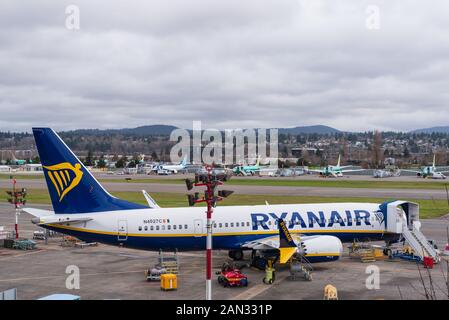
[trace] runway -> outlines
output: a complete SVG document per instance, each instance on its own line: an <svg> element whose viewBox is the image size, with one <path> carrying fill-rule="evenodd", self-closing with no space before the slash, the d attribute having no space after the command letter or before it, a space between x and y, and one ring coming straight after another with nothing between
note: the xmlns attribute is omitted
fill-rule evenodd
<svg viewBox="0 0 449 320"><path fill-rule="evenodd" d="M270 194L273 195L296 196L344 197L359 197L407 199L421 199L426 200L439 199L448 199L443 184L441 190L429 189L396 189L378 188L374 189L366 188L347 188L325 187L307 187L285 186L261 186L227 185L225 189L234 191L237 194L262 195ZM110 182L101 182L106 190L113 192L126 191L138 192L145 190L150 193L154 192L163 193L187 193L186 186L182 184L170 183ZM47 187L44 180L36 179L22 179L18 181L18 187L24 187L30 189L46 189ZM11 182L5 179L0 180L0 188L11 188Z"/></svg>

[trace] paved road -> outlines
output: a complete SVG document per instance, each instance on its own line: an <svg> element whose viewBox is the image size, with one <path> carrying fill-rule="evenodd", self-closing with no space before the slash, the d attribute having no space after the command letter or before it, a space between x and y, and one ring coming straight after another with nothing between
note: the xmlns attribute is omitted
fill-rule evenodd
<svg viewBox="0 0 449 320"><path fill-rule="evenodd" d="M379 189L357 188L341 188L319 187L299 187L277 186L253 186L227 185L225 189L232 190L237 194L246 194L263 195L270 194L275 195L298 196L344 197L370 197L385 198L408 199L447 199L446 191L442 188L441 190L425 189ZM107 190L112 191L128 191L139 192L144 189L150 193L160 192L173 193L186 193L186 187L182 184L138 183L116 182L107 182L102 183ZM18 180L19 187L25 187L31 189L46 189L46 185L44 180L29 179L31 180ZM0 188L11 188L11 183L7 180L0 180Z"/></svg>

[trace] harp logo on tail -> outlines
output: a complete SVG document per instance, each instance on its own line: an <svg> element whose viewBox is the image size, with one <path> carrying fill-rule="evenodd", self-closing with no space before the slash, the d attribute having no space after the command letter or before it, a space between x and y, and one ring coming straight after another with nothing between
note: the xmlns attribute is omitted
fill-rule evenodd
<svg viewBox="0 0 449 320"><path fill-rule="evenodd" d="M82 178L83 174L81 168L81 164L77 163L73 165L67 162L62 163L50 166L44 166L45 169L47 169L46 173L57 191L59 198L60 203L66 195L74 188L79 184Z"/></svg>

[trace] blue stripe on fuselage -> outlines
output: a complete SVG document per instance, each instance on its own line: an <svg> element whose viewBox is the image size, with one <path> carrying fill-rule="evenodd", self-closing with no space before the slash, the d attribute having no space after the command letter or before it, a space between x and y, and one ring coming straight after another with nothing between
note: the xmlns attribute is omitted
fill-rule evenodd
<svg viewBox="0 0 449 320"><path fill-rule="evenodd" d="M206 245L206 237L182 236L170 237L172 236L163 236L159 237L155 236L128 236L126 241L119 241L117 235L101 234L76 230L59 228L51 226L46 226L48 229L73 236L87 242L98 242L113 245L117 245L122 244L127 247L136 249L153 250L165 249L169 250L173 249L177 249L181 251L192 251L205 249ZM244 235L215 235L213 238L213 248L226 250L235 249L240 249L245 243L274 235L272 234L246 234ZM355 239L360 241L371 240L384 240L384 233L375 232L371 233L329 232L323 233L316 232L316 233L307 232L306 236L321 235L328 235L337 237L343 242L351 242Z"/></svg>

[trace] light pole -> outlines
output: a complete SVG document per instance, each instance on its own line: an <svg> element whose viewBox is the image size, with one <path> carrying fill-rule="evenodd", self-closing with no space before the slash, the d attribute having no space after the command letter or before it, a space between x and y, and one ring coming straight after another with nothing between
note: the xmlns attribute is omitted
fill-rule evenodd
<svg viewBox="0 0 449 320"><path fill-rule="evenodd" d="M18 221L18 217L20 213L20 206L26 204L26 200L25 199L27 194L26 189L22 188L22 190L17 192L16 187L16 179L12 178L13 184L13 190L11 191L7 191L5 192L9 195L8 200L12 205L13 203L15 210L15 238L17 239L19 238Z"/></svg>
<svg viewBox="0 0 449 320"><path fill-rule="evenodd" d="M194 206L196 203L207 202L207 220L206 224L207 226L206 249L206 300L212 300L212 239L213 235L212 226L212 219L213 209L216 205L217 201L221 201L225 197L227 197L234 192L223 190L218 192L218 196L215 196L216 187L223 184L223 181L229 180L229 176L225 175L214 175L212 166L205 165L206 174L196 174L194 183L189 179L185 179L186 185L188 190L192 190L194 186L197 187L206 187L205 195L203 198L199 198L199 193L195 193L195 195L188 195L189 206Z"/></svg>

